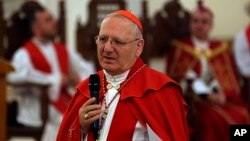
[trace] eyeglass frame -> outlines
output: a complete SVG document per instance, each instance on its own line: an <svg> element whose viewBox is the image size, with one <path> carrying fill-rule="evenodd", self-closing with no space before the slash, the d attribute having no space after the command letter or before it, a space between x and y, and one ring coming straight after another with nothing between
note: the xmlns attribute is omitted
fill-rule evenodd
<svg viewBox="0 0 250 141"><path fill-rule="evenodd" d="M113 38L103 35L97 35L96 37L95 35L95 40L97 45L101 44L105 45L104 44L108 43L108 42L110 38L110 43L112 46L119 47L123 47L131 43L141 40L142 39L137 39L137 38L131 41L126 42L124 41L119 40L121 39ZM107 41L102 41L105 43L99 43L100 40L99 39L100 36L106 37L107 39Z"/></svg>

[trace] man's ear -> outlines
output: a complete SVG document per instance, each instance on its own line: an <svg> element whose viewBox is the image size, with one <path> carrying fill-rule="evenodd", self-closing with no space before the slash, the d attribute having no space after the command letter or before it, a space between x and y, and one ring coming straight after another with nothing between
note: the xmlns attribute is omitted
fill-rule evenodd
<svg viewBox="0 0 250 141"><path fill-rule="evenodd" d="M32 23L31 28L31 30L33 34L37 32L38 28L36 27L38 26L37 23Z"/></svg>
<svg viewBox="0 0 250 141"><path fill-rule="evenodd" d="M137 44L136 47L137 48L136 53L136 57L138 58L141 54L143 50L144 46L144 39L140 39Z"/></svg>

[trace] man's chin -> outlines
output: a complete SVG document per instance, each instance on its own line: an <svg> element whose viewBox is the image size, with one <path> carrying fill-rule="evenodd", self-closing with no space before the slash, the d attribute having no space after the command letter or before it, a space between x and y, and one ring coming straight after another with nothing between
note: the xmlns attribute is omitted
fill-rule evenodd
<svg viewBox="0 0 250 141"><path fill-rule="evenodd" d="M56 35L52 34L48 35L43 36L48 40L55 40L56 39Z"/></svg>
<svg viewBox="0 0 250 141"><path fill-rule="evenodd" d="M114 66L114 64L102 64L101 67L106 70L108 71L112 71L110 72L117 70L117 67Z"/></svg>
<svg viewBox="0 0 250 141"><path fill-rule="evenodd" d="M117 65L117 62L114 60L105 60L105 59L101 62L102 66L113 67Z"/></svg>
<svg viewBox="0 0 250 141"><path fill-rule="evenodd" d="M102 65L102 68L106 70L112 70L110 71L116 70L114 66L108 65Z"/></svg>

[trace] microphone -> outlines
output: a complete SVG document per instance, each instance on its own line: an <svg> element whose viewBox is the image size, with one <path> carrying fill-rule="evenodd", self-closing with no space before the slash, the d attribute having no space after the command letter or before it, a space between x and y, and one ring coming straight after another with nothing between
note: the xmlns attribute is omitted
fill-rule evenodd
<svg viewBox="0 0 250 141"><path fill-rule="evenodd" d="M100 84L100 80L99 75L95 74L91 74L93 75L90 75L89 82L89 87L91 98L94 97L95 97L96 101L95 100L94 104L99 104L99 98ZM99 120L97 120L92 124L92 128L94 135L95 139L98 139L99 125Z"/></svg>

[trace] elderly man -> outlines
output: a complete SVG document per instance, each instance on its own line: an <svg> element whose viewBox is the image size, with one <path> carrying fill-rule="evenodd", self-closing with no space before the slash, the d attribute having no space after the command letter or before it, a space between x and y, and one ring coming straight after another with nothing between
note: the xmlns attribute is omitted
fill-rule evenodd
<svg viewBox="0 0 250 141"><path fill-rule="evenodd" d="M188 84L192 90L197 95L196 97L199 101L196 106L197 118L200 124L195 127L200 127L195 136L200 136L198 140L205 141L221 141L221 140L225 141L229 140L229 125L234 124L244 124L248 123L249 119L248 113L245 104L242 100L238 77L234 67L235 65L233 61L231 50L225 42L210 40L209 35L213 26L213 14L211 10L200 3L196 10L192 14L191 28L192 36L186 39L174 41L172 51L168 57L168 64L167 73L178 81L182 82L192 82ZM190 95L191 91L185 93L186 95ZM190 123L194 123L194 119L191 119Z"/></svg>
<svg viewBox="0 0 250 141"><path fill-rule="evenodd" d="M72 140L76 141L85 140L89 141L94 140L92 129L90 125L96 120L100 120L99 140L104 141L108 140L113 141L150 140L164 140L185 141L189 139L187 134L185 102L183 101L180 87L171 79L165 75L150 68L145 65L140 58L140 56L143 50L144 42L142 35L142 26L140 21L131 12L120 10L106 16L102 23L99 34L96 38L98 57L100 64L103 69L97 73L101 77L100 104L93 104L96 98L90 98L90 93L88 89L89 78L78 84L77 91L63 120L57 138L58 141L65 140Z"/></svg>

